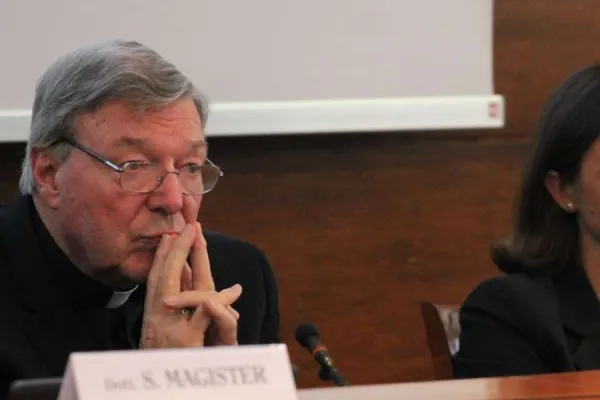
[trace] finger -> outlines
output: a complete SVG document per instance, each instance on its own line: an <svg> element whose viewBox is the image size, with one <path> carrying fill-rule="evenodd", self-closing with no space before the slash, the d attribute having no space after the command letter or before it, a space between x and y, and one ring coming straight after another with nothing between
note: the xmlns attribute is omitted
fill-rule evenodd
<svg viewBox="0 0 600 400"><path fill-rule="evenodd" d="M157 249L153 263L148 276L147 282L147 286L146 297L147 301L156 298L157 287L162 279L162 274L163 270L162 266L167 255L171 245L172 239L169 235L163 235Z"/></svg>
<svg viewBox="0 0 600 400"><path fill-rule="evenodd" d="M192 274L190 265L186 262L183 268L181 276L181 282L180 287L182 292L192 290Z"/></svg>
<svg viewBox="0 0 600 400"><path fill-rule="evenodd" d="M214 298L208 298L203 304L206 311L210 316L212 321L216 327L219 344L228 345L237 345L237 321L233 315L222 305L214 301ZM209 327L207 326L204 331Z"/></svg>
<svg viewBox="0 0 600 400"><path fill-rule="evenodd" d="M210 267L210 263L208 255L206 241L202 233L201 223L197 222L194 225L196 229L196 237L192 246L191 254L191 262L193 285L193 290L215 291L215 286Z"/></svg>
<svg viewBox="0 0 600 400"><path fill-rule="evenodd" d="M236 320L239 320L240 315L233 307L229 306L228 309L229 312L233 315Z"/></svg>
<svg viewBox="0 0 600 400"><path fill-rule="evenodd" d="M162 298L180 293L181 289L181 277L183 268L186 262L187 255L188 255L195 236L193 225L187 225L178 236L173 239L170 249L161 267L163 271L161 280L158 284L158 295Z"/></svg>
<svg viewBox="0 0 600 400"><path fill-rule="evenodd" d="M197 203L200 199L200 197L192 195L184 196L184 203L186 200L188 204L184 204L182 211L183 217L186 224L194 224L198 219L199 214L197 206Z"/></svg>
<svg viewBox="0 0 600 400"><path fill-rule="evenodd" d="M227 307L234 303L239 297L241 295L242 289L241 285L237 284L227 289L225 289L217 293L213 292L187 291L163 299L163 304L167 307L176 309L185 308L194 308L198 307L208 298L214 297L215 302Z"/></svg>

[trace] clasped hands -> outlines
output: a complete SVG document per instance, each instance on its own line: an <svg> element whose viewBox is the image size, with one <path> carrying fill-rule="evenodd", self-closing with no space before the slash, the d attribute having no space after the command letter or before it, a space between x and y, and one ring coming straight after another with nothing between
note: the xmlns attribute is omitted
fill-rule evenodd
<svg viewBox="0 0 600 400"><path fill-rule="evenodd" d="M206 243L199 223L195 222L187 225L179 235L164 235L160 241L148 279L140 347L149 348L195 347L237 344L237 323L240 315L230 306L240 297L242 287L238 284L216 293L209 262ZM191 263L186 262L189 254Z"/></svg>

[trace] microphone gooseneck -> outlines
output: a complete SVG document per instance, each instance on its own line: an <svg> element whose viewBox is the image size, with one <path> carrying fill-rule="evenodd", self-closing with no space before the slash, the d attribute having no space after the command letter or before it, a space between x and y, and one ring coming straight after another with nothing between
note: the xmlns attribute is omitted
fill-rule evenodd
<svg viewBox="0 0 600 400"><path fill-rule="evenodd" d="M303 347L309 351L315 360L320 365L319 378L324 381L330 380L337 386L348 386L348 380L342 376L333 362L328 350L321 341L317 328L311 323L301 323L296 329L295 333L296 341Z"/></svg>

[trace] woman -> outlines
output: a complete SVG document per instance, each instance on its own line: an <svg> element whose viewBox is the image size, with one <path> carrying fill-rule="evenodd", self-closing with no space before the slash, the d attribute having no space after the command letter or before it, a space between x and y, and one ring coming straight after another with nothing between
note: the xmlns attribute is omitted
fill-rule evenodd
<svg viewBox="0 0 600 400"><path fill-rule="evenodd" d="M600 227L600 64L587 67L570 76L550 98L541 117L520 189L513 229L509 236L492 248L492 259L505 276L484 281L467 297L460 311L461 334L459 351L454 357L454 373L457 378L539 374L600 368Z"/></svg>

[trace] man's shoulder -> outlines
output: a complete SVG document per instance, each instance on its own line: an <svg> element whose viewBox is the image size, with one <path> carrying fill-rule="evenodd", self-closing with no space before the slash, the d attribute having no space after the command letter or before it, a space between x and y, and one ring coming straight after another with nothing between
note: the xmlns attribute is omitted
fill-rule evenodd
<svg viewBox="0 0 600 400"><path fill-rule="evenodd" d="M0 204L0 274L7 273L6 268L10 263L9 261L11 253L18 253L19 250L24 249L32 250L33 244L28 240L23 240L23 232L28 231L26 226L29 222L21 211L14 206L14 201ZM1 285L4 279L0 279Z"/></svg>
<svg viewBox="0 0 600 400"><path fill-rule="evenodd" d="M214 231L208 230L204 230L203 233L209 249L228 249L243 250L251 252L260 252L257 246L249 242L236 237L230 236L226 234Z"/></svg>
<svg viewBox="0 0 600 400"><path fill-rule="evenodd" d="M213 231L203 231L207 244L207 251L209 256L212 273L217 288L223 288L228 287L236 283L240 283L246 292L250 293L259 288L264 288L265 282L273 280L273 271L267 258L259 248L253 244L247 241L221 233Z"/></svg>
<svg viewBox="0 0 600 400"><path fill-rule="evenodd" d="M4 235L8 229L7 228L8 221L11 217L15 218L17 217L16 213L22 210L17 210L14 204L16 202L12 201L10 202L6 202L0 203L0 235Z"/></svg>
<svg viewBox="0 0 600 400"><path fill-rule="evenodd" d="M252 246L252 244L246 241L236 237L212 230L203 230L203 233L207 242L207 244L231 246Z"/></svg>
<svg viewBox="0 0 600 400"><path fill-rule="evenodd" d="M30 195L22 195L18 194L0 203L0 238L4 238L11 241L23 237L29 238L31 222L31 212L33 207L33 201Z"/></svg>
<svg viewBox="0 0 600 400"><path fill-rule="evenodd" d="M207 245L207 250L212 261L228 261L229 263L240 264L257 263L262 264L266 264L266 257L261 249L259 249L256 245L245 240L222 233L208 230L204 230L203 232Z"/></svg>

